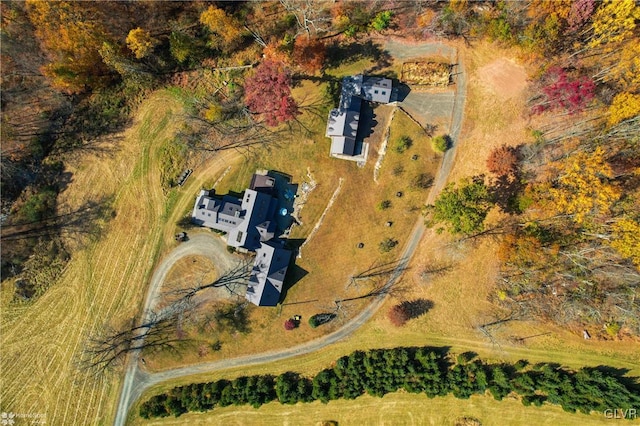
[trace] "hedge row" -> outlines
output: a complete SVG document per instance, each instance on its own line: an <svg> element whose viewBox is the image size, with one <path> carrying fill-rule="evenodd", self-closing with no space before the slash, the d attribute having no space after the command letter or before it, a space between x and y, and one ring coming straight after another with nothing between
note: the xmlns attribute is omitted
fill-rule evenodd
<svg viewBox="0 0 640 426"><path fill-rule="evenodd" d="M322 370L311 379L292 372L284 373L276 377L270 375L245 377L177 387L167 392L153 397L141 405L139 413L143 418L177 416L190 411L205 411L224 406L249 404L255 407L276 400L285 405L319 400L324 403L337 399L354 399L366 393L378 397L402 389L412 393L424 393L430 398L452 394L458 398L466 399L475 394L484 394L488 391L498 401L510 394L519 395L524 405L541 405L545 402L560 405L565 411L587 413L613 408L625 409L640 406L640 393L637 381L617 375L615 370L602 368L583 368L577 371L572 371L554 364L543 363L530 366L525 360L512 364L487 364L475 358L475 354L462 354L453 362L444 348L420 347L414 348L375 349L366 352L358 351L337 360L334 367Z"/></svg>

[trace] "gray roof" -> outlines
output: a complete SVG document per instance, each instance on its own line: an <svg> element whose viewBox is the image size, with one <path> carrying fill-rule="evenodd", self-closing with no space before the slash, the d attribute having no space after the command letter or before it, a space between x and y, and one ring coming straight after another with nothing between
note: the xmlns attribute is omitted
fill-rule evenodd
<svg viewBox="0 0 640 426"><path fill-rule="evenodd" d="M326 135L332 139L330 154L355 155L355 140L359 124L361 105L362 99L383 103L389 103L392 89L392 82L389 78L371 77L365 77L360 74L355 76L343 77L339 107L330 111L327 124Z"/></svg>
<svg viewBox="0 0 640 426"><path fill-rule="evenodd" d="M199 225L222 231L227 233L227 244L237 248L243 248L253 251L260 247L261 242L269 240L275 235L276 225L275 218L278 201L270 193L260 192L253 189L247 189L242 199L235 198L227 195L221 199L212 197L207 190L202 190L196 200L192 214L192 222ZM269 183L266 179L261 181L259 188L268 188Z"/></svg>
<svg viewBox="0 0 640 426"><path fill-rule="evenodd" d="M392 91L392 82L389 78L375 77L367 77L363 80L362 87L362 96L365 100L381 103L389 103Z"/></svg>
<svg viewBox="0 0 640 426"><path fill-rule="evenodd" d="M192 222L200 226L204 226L226 232L235 227L244 220L242 216L241 201L235 197L226 196L221 199L213 198L209 196L209 191L202 190L197 198L192 215Z"/></svg>
<svg viewBox="0 0 640 426"><path fill-rule="evenodd" d="M254 190L271 194L273 192L275 185L275 179L267 175L259 174L257 173L253 175L249 188Z"/></svg>
<svg viewBox="0 0 640 426"><path fill-rule="evenodd" d="M246 219L236 227L230 230L228 237L228 245L235 247L242 247L254 251L260 246L261 236L257 226L273 219L276 213L277 200L268 194L249 189L247 189L242 200L242 208L246 213Z"/></svg>
<svg viewBox="0 0 640 426"><path fill-rule="evenodd" d="M258 306L275 306L279 302L286 274L291 256L291 251L284 249L281 241L271 241L269 242L263 242L257 250L246 293L246 299Z"/></svg>

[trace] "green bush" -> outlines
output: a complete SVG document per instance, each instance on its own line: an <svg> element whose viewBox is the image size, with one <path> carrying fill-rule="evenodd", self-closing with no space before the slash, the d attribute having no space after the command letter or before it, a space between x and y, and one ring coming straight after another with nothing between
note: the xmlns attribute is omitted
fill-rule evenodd
<svg viewBox="0 0 640 426"><path fill-rule="evenodd" d="M393 15L391 11L382 11L377 14L371 23L371 27L377 31L381 31L389 27L391 20Z"/></svg>
<svg viewBox="0 0 640 426"><path fill-rule="evenodd" d="M431 146L434 151L438 153L443 153L449 148L450 144L450 138L446 135L441 135L435 137L431 139Z"/></svg>
<svg viewBox="0 0 640 426"><path fill-rule="evenodd" d="M19 210L17 216L28 222L38 222L52 215L53 215L56 202L57 192L50 188L46 188L28 197L26 201Z"/></svg>
<svg viewBox="0 0 640 426"><path fill-rule="evenodd" d="M399 138L396 142L395 147L395 151L400 154L404 153L406 151L411 147L413 142L411 138L405 135Z"/></svg>
<svg viewBox="0 0 640 426"><path fill-rule="evenodd" d="M330 313L320 313L322 314L317 314L310 317L309 320L309 324L312 328L316 328L320 325L327 323L333 320L336 316L336 314Z"/></svg>
<svg viewBox="0 0 640 426"><path fill-rule="evenodd" d="M389 200L384 200L377 204L377 209L383 211L381 210L385 210L391 207L391 201Z"/></svg>

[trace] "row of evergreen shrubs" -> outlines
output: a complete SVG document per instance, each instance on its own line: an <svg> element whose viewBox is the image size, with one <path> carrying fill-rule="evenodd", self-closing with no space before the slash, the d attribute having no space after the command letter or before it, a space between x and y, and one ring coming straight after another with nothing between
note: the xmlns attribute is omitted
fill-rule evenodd
<svg viewBox="0 0 640 426"><path fill-rule="evenodd" d="M474 353L461 354L454 363L445 348L414 347L410 348L378 349L354 352L337 360L334 367L322 370L311 379L288 371L278 376L262 375L181 386L151 398L140 406L139 415L144 418L177 416L190 411L205 411L224 406L249 404L255 407L276 400L285 405L319 400L324 403L338 399L354 399L366 393L379 397L401 389L413 393L424 393L430 398L452 394L458 398L466 399L475 394L484 394L488 391L498 401L511 394L519 395L524 405L541 405L545 402L560 405L565 411L589 413L593 411L603 411L612 407L623 409L640 406L640 394L637 381L627 377L620 377L606 369L584 368L574 372L554 364L538 364L531 366L525 360L512 364L487 364L476 358Z"/></svg>

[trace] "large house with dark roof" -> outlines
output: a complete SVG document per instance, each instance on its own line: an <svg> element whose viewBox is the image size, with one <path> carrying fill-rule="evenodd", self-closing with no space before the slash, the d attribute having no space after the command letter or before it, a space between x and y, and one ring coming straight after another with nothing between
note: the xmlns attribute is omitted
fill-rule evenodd
<svg viewBox="0 0 640 426"><path fill-rule="evenodd" d="M361 75L343 77L340 100L338 108L331 110L329 114L326 132L326 136L331 138L330 155L337 158L361 162L366 160L369 145L365 143L357 143L356 137L359 129L362 100L380 103L389 103L392 95L392 82L389 78L375 77L366 77Z"/></svg>
<svg viewBox="0 0 640 426"><path fill-rule="evenodd" d="M275 179L265 174L255 173L252 178L250 186L244 193L242 199L227 195L218 198L213 191L202 190L196 199L191 219L194 224L225 232L228 245L242 251L256 251L256 257L249 281L246 298L253 303L260 306L274 306L278 303L284 279L291 256L291 252L283 247L283 241L274 239L276 231L276 219L278 200L275 194Z"/></svg>
<svg viewBox="0 0 640 426"><path fill-rule="evenodd" d="M272 239L275 235L275 217L278 201L273 195L274 179L265 175L254 175L250 187L245 192L241 199L226 195L220 199L212 195L211 191L201 190L193 209L192 218L193 223L227 233L227 244L240 250L255 251L260 247L260 243Z"/></svg>
<svg viewBox="0 0 640 426"><path fill-rule="evenodd" d="M257 249L253 268L251 272L248 286L246 292L246 299L258 306L275 306L279 301L283 286L284 281L291 256L291 251L284 248L282 241L277 241L274 240L261 243L261 247Z"/></svg>

